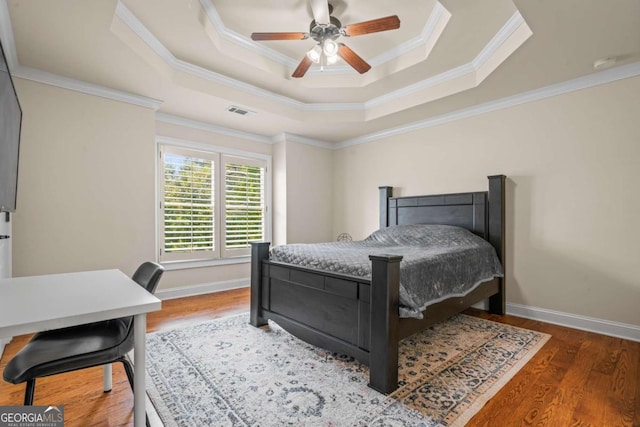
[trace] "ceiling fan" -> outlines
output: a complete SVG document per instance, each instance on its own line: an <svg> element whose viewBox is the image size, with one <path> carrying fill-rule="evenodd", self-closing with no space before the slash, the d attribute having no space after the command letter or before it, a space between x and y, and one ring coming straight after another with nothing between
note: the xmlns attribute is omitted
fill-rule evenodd
<svg viewBox="0 0 640 427"><path fill-rule="evenodd" d="M397 15L388 16L383 18L343 26L339 20L331 15L333 8L326 0L310 0L311 7L314 18L311 23L309 32L255 32L251 34L251 39L255 41L294 40L303 40L311 38L317 42L316 46L307 52L291 76L297 78L303 77L313 63L319 63L321 67L335 63L340 57L362 75L372 67L351 49L343 43L335 41L342 36L349 37L396 29L400 28L400 21Z"/></svg>

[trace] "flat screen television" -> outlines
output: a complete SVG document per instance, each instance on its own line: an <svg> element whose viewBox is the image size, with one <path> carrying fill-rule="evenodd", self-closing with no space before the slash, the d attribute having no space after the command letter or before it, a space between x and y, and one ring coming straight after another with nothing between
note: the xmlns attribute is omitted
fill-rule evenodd
<svg viewBox="0 0 640 427"><path fill-rule="evenodd" d="M16 208L19 152L22 112L13 83L2 44L0 40L0 165L0 212L14 212Z"/></svg>

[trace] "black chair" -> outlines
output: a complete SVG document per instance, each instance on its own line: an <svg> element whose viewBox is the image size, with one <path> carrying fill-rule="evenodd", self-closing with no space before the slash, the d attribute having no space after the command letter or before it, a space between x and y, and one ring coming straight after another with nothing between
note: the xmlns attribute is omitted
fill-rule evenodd
<svg viewBox="0 0 640 427"><path fill-rule="evenodd" d="M15 384L27 382L24 401L24 405L33 405L36 378L48 376L118 362L123 364L130 385L133 391L133 367L125 355L134 348L133 316L47 331L36 334L14 357L6 366L3 375L5 381ZM145 262L134 273L131 279L153 294L164 271L163 267L153 262Z"/></svg>

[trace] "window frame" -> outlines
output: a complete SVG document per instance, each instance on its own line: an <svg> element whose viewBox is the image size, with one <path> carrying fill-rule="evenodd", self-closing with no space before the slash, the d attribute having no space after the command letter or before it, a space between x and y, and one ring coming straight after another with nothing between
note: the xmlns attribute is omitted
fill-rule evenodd
<svg viewBox="0 0 640 427"><path fill-rule="evenodd" d="M224 221L224 196L225 164L223 158L239 158L247 161L247 165L265 165L264 184L264 241L271 241L272 227L271 203L272 199L272 155L251 152L213 145L174 138L157 136L156 142L156 256L158 261L169 270L202 267L250 262L250 248L243 250L225 250ZM205 258L195 258L191 256L163 256L162 251L164 247L164 166L163 150L166 146L167 151L181 155L197 152L215 158L214 185L214 220L215 224L214 233L215 250Z"/></svg>

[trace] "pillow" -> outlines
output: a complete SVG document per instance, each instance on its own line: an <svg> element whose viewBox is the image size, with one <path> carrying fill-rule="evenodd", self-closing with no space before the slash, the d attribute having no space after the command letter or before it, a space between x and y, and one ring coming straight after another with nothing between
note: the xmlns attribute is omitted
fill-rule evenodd
<svg viewBox="0 0 640 427"><path fill-rule="evenodd" d="M441 245L445 246L454 245L459 245L462 240L466 242L470 240L477 243L487 243L485 240L466 229L460 227L448 225L418 224L411 224L409 225L400 225L392 226L375 231L364 240L366 241L377 242L387 244L395 244L405 246L410 246Z"/></svg>

